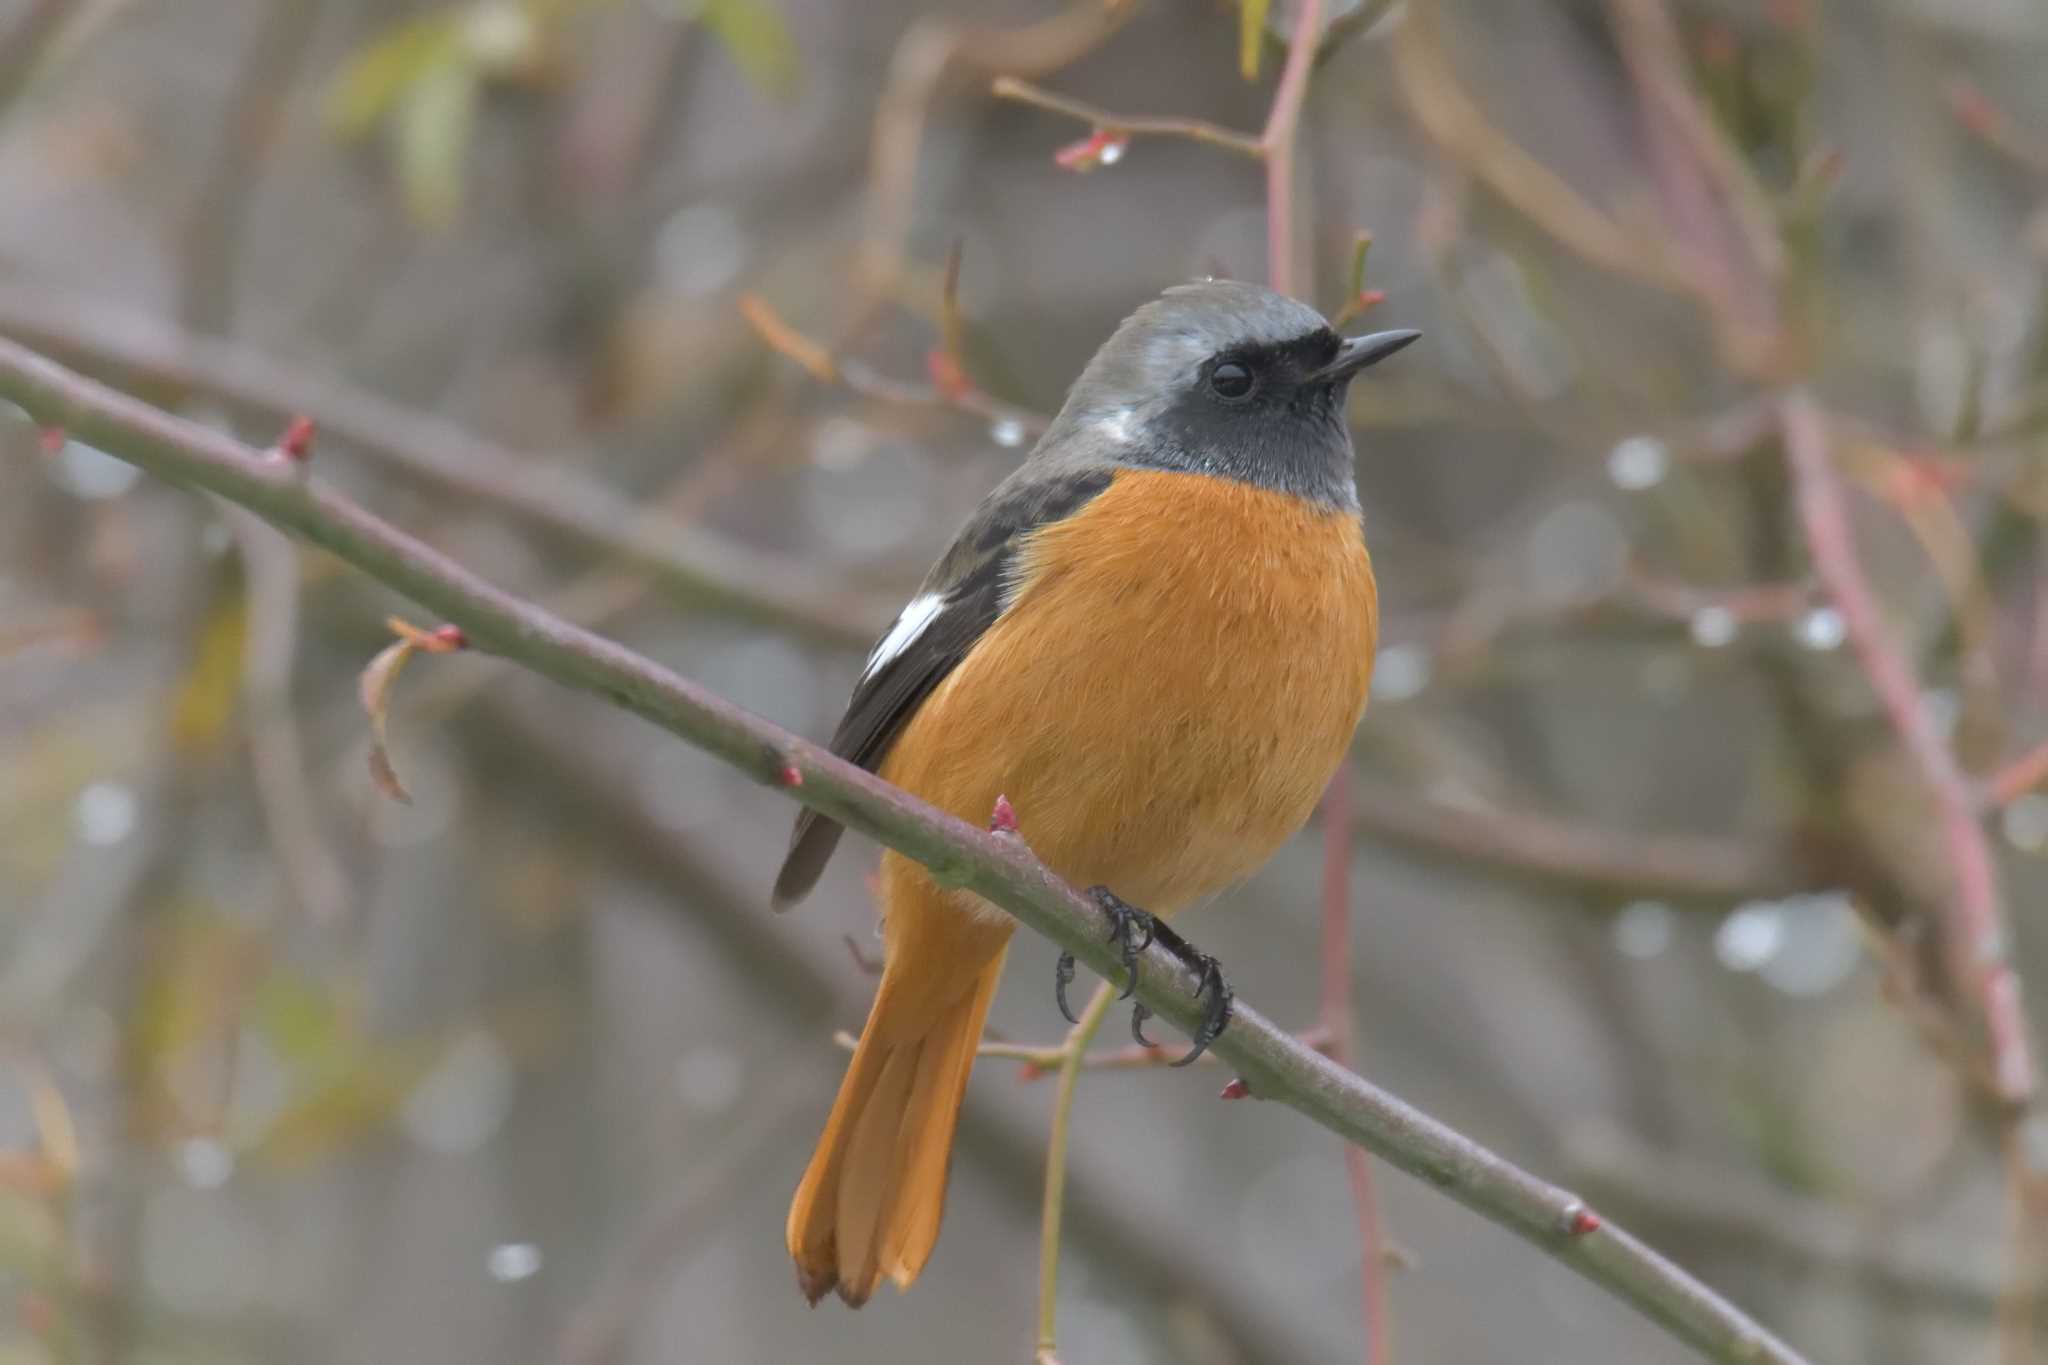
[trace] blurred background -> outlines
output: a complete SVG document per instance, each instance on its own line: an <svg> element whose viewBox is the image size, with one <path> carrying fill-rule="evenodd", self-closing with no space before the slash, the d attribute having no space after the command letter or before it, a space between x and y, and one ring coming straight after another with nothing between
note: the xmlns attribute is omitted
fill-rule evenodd
<svg viewBox="0 0 2048 1365"><path fill-rule="evenodd" d="M1355 760L1352 870L1358 1063L1369 1076L1623 1220L1821 1361L2029 1360L2043 1136L1994 1079L2027 1039L1991 1034L1957 958L1955 848L1810 557L1778 418L1790 387L1824 431L1883 627L1921 686L1921 719L1977 791L2019 976L2047 971L2048 803L2019 759L2048 736L2048 291L2048 17L2022 0L1334 3L1302 123L1295 265L1305 297L1426 339L1355 388L1352 413L1387 636ZM390 690L390 753L410 805L372 781L359 677L409 605L252 521L0 412L0 1361L1024 1361L1032 1339L1048 1085L988 1060L972 1084L940 1255L910 1296L807 1312L792 1286L781 1221L869 996L871 848L853 848L799 914L766 913L789 803L608 708L471 656L419 657ZM1091 122L989 93L1007 75L1120 114L1188 116L1258 132L1294 10L1205 0L863 0L0 0L0 332L261 445L309 414L321 473L452 554L804 734L829 734L867 645L1123 313L1191 274L1266 274L1264 181L1254 160L1177 137L1091 138ZM1221 1070L1088 1073L1077 1106L1059 1318L1066 1365L1360 1360L1359 1238L1335 1141L1278 1106L1214 1103ZM1380 1171L1393 1360L1679 1362L1686 1352L1559 1264L1406 1178ZM1319 852L1313 831L1189 931L1283 1022L1316 1018ZM991 1026L1013 1041L1058 1041L1049 944L1020 938Z"/></svg>

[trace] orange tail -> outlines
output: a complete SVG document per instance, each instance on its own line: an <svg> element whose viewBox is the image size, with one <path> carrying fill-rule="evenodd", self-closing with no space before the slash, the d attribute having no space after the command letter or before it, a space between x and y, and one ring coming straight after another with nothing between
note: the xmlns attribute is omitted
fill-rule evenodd
<svg viewBox="0 0 2048 1365"><path fill-rule="evenodd" d="M926 883L889 909L887 924L888 955L877 997L812 1160L795 1194L785 1232L801 1289L813 1304L834 1288L848 1305L858 1307L868 1299L882 1276L907 1289L926 1264L938 1234L958 1113L1000 971L1011 926L955 909Z"/></svg>

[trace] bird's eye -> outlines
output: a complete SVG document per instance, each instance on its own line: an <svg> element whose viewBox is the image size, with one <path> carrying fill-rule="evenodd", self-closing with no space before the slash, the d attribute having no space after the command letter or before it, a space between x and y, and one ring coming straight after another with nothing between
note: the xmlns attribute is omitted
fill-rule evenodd
<svg viewBox="0 0 2048 1365"><path fill-rule="evenodd" d="M1209 378L1209 385L1213 393L1226 400L1241 400L1250 394L1254 386L1253 376L1249 368L1241 362L1233 360L1225 360L1218 363L1212 368Z"/></svg>

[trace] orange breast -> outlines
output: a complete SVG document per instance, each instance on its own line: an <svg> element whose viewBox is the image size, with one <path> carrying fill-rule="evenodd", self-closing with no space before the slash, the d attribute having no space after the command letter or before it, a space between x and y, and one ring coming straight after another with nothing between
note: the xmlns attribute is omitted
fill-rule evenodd
<svg viewBox="0 0 2048 1365"><path fill-rule="evenodd" d="M1127 471L1077 515L1037 532L1024 550L1015 603L916 714L881 769L884 776L965 819L986 820L998 793L1010 797L1026 839L1048 864L1075 885L1107 884L1135 905L1169 914L1252 872L1304 823L1347 747L1366 700L1376 638L1376 591L1357 517L1214 477ZM913 864L891 858L887 880L923 877Z"/></svg>

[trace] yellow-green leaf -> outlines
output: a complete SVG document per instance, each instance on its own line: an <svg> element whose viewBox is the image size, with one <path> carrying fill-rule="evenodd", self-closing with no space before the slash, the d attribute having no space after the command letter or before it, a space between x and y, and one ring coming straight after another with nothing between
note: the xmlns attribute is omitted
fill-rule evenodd
<svg viewBox="0 0 2048 1365"><path fill-rule="evenodd" d="M459 210L463 191L463 163L472 138L480 92L478 72L465 60L453 60L429 68L405 89L392 126L401 183L409 212L419 224L439 231L453 226Z"/></svg>
<svg viewBox="0 0 2048 1365"><path fill-rule="evenodd" d="M411 799L389 759L387 729L390 691L397 677L418 647L412 639L401 638L382 650L365 669L359 679L359 694L370 724L371 746L368 757L370 772L378 788L391 799L408 805Z"/></svg>
<svg viewBox="0 0 2048 1365"><path fill-rule="evenodd" d="M244 599L239 593L225 597L203 621L190 667L176 694L172 722L172 739L179 752L190 755L202 753L217 745L234 716L239 703L247 622Z"/></svg>
<svg viewBox="0 0 2048 1365"><path fill-rule="evenodd" d="M362 51L340 72L327 94L326 111L327 124L339 136L353 139L364 135L395 110L403 94L434 66L451 64L464 57L464 30L455 16L446 11L416 18L400 24Z"/></svg>
<svg viewBox="0 0 2048 1365"><path fill-rule="evenodd" d="M757 89L777 97L786 97L794 92L797 76L797 55L794 40L781 14L769 0L704 0L699 16L702 23L724 44L745 76Z"/></svg>
<svg viewBox="0 0 2048 1365"><path fill-rule="evenodd" d="M256 994L255 1013L265 1035L280 1059L295 1069L321 1073L331 1071L344 1059L355 1042L348 1014L332 991L313 978L289 972L274 973Z"/></svg>
<svg viewBox="0 0 2048 1365"><path fill-rule="evenodd" d="M1265 28L1270 8L1270 0L1240 0L1240 60L1241 72L1245 80L1256 80L1259 76Z"/></svg>

